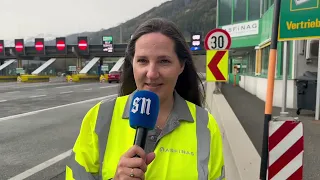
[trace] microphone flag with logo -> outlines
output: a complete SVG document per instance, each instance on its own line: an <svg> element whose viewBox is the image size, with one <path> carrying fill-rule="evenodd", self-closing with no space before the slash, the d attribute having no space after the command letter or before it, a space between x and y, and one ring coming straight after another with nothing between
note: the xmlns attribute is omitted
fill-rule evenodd
<svg viewBox="0 0 320 180"><path fill-rule="evenodd" d="M140 90L136 92L135 92L132 98L132 100L130 106L130 113L129 118L130 126L135 129L136 129L136 133L135 140L134 144L144 148L148 130L150 130L154 129L158 116L159 112L159 108L160 104L158 95L150 91L144 90Z"/></svg>

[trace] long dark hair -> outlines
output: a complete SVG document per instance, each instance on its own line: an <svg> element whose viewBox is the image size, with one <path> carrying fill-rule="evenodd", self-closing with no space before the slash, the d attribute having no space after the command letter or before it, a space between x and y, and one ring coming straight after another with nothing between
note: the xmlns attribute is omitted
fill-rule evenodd
<svg viewBox="0 0 320 180"><path fill-rule="evenodd" d="M165 35L173 40L175 44L175 51L179 59L180 63L185 65L183 72L179 76L175 88L179 95L183 97L184 99L202 107L202 104L204 101L204 87L194 65L191 52L182 34L174 23L168 20L161 18L154 18L147 21L140 25L134 33L131 40L128 44L125 56L123 67L123 72L121 78L121 85L120 89L119 96L122 96L130 94L137 88L134 80L132 62L134 56L135 50L135 44L137 40L142 36L146 34L155 32L159 32Z"/></svg>

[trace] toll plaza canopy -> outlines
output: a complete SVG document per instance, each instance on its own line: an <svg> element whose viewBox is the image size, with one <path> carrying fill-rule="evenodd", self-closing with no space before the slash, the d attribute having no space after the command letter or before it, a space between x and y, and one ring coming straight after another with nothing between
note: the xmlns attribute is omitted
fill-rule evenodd
<svg viewBox="0 0 320 180"><path fill-rule="evenodd" d="M24 39L15 39L15 47L5 47L4 40L0 40L0 60L15 59L34 59L35 56L37 59L46 61L52 58L80 58L103 57L124 57L127 46L127 44L115 44L111 41L96 45L92 45L88 43L87 37L78 37L78 44L74 44L72 45L66 44L66 37L57 37L56 40L55 46L45 46L44 39L42 38L36 38L33 46L25 46ZM200 42L201 46L195 50L191 48L190 49L194 55L205 55L206 52L203 45L202 46L203 42Z"/></svg>

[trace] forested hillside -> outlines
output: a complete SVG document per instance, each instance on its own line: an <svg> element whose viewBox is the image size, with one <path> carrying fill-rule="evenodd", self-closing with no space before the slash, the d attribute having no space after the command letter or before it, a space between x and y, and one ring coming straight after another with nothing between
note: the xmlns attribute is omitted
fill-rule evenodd
<svg viewBox="0 0 320 180"><path fill-rule="evenodd" d="M77 44L77 36L87 36L90 44L101 44L101 36L113 36L114 43L120 43L120 26L122 26L122 40L124 44L130 39L130 35L134 32L137 26L148 19L156 17L161 17L169 19L175 22L183 32L188 41L190 38L190 32L203 32L203 37L210 29L215 28L216 10L216 0L173 0L164 3L157 7L155 7L137 17L134 17L130 20L118 26L107 29L102 29L97 32L87 32L77 33L67 36L67 44ZM56 41L52 41L47 43L53 45Z"/></svg>

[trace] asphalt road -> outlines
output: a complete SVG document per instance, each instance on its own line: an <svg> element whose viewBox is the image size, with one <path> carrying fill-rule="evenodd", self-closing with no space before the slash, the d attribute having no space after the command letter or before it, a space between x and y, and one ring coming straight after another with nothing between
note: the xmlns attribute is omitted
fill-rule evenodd
<svg viewBox="0 0 320 180"><path fill-rule="evenodd" d="M112 83L113 84L104 83L97 83L75 84L71 84L65 83L63 84L56 84L49 86L44 85L44 86L27 87L27 89L24 87L11 91L0 93L0 115L1 117L28 112L51 107L80 101L99 97L113 93L117 93L118 89L117 90L118 84ZM1 91L1 85L0 88Z"/></svg>
<svg viewBox="0 0 320 180"><path fill-rule="evenodd" d="M103 99L110 99L114 98L118 91L119 84L114 83L110 84L106 83L42 83L28 84L6 83L0 83L0 180L8 179L13 180L23 179L30 180L63 180L67 158L79 132L80 125L83 118L87 111L97 103Z"/></svg>
<svg viewBox="0 0 320 180"><path fill-rule="evenodd" d="M232 84L223 84L222 91L226 99L236 115L249 137L261 157L263 130L264 113L265 102L241 88L239 87L233 87ZM320 143L319 139L320 135L320 123L315 121L314 120L314 112L302 111L298 117L296 114L296 110L292 109L286 109L290 116L299 118L303 124L304 134L304 140L303 175L305 180L320 180L320 154L319 156L320 148ZM274 107L272 113L273 111L273 116L279 116L281 108Z"/></svg>
<svg viewBox="0 0 320 180"><path fill-rule="evenodd" d="M118 91L118 84L98 83L77 84L59 83L53 83L21 84L7 83L5 84L0 84L0 172L0 180L9 179L16 176L16 179L26 179L31 180L51 179L64 171L66 159L78 134L79 129L82 119L87 111L98 102L104 99L110 99L114 98ZM63 179L62 175L59 179Z"/></svg>

